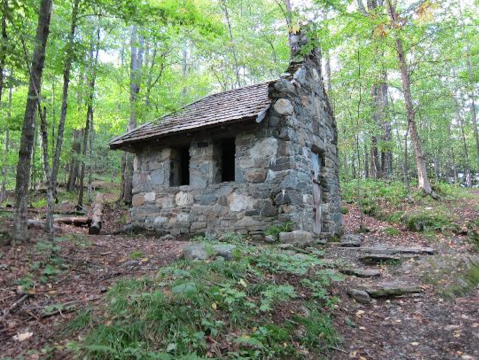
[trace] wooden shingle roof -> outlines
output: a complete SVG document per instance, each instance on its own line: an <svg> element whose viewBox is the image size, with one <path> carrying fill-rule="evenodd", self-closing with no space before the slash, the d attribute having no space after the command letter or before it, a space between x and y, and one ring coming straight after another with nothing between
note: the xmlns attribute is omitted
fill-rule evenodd
<svg viewBox="0 0 479 360"><path fill-rule="evenodd" d="M110 141L110 149L118 149L124 146L155 138L173 135L183 132L206 127L255 118L261 113L270 107L270 100L268 96L268 87L271 81L263 83L257 84L223 92L207 96L180 109L177 112L171 113L151 122L138 127Z"/></svg>

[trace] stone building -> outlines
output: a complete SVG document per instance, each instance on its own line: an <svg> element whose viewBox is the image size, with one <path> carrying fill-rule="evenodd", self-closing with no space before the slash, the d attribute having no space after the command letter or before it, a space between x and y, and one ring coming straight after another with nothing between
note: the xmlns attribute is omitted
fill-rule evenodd
<svg viewBox="0 0 479 360"><path fill-rule="evenodd" d="M341 233L342 221L340 203L336 125L322 80L319 50L314 49L307 55L301 55L301 47L307 43L307 37L300 34L292 36L292 60L287 71L280 79L207 96L173 113L139 127L113 140L110 144L111 148L135 153L133 184L133 206L131 210L132 225L175 235L190 233L220 233L231 231L253 235L261 234L273 225L292 222L293 228L324 235Z"/></svg>

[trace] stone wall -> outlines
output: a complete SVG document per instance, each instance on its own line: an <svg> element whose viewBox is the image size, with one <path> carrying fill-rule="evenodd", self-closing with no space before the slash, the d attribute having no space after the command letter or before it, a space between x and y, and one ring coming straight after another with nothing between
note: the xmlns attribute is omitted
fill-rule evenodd
<svg viewBox="0 0 479 360"><path fill-rule="evenodd" d="M293 60L289 69L278 81L271 83L269 93L272 105L262 122L258 124L252 121L207 131L196 132L179 138L163 140L162 147L149 147L138 149L133 180L133 207L131 217L133 224L173 235L185 233L223 233L228 230L246 234L261 234L270 226L292 221L296 229L313 231L313 213L312 152L318 154L321 160L320 182L322 193L322 232L330 234L341 234L342 222L340 205L336 124L323 86L319 54L314 49L311 54L298 61ZM219 183L219 140L234 137L236 146L235 173L235 182ZM190 147L190 185L170 187L172 166L179 140ZM304 37L300 34L291 40L297 43L306 41Z"/></svg>
<svg viewBox="0 0 479 360"><path fill-rule="evenodd" d="M230 128L228 133L236 135L235 182L216 183L219 177L216 172L219 167L216 150L218 142L225 135L224 131L199 132L190 140L190 185L169 187L171 165L176 150L170 146L163 148L146 148L136 154L133 183L133 208L130 213L133 225L176 235L184 233L209 233L235 231L245 234L260 234L270 226L292 220L291 208L282 197L278 187L284 176L284 159L279 155L282 151L280 141L271 135L272 131L266 123Z"/></svg>

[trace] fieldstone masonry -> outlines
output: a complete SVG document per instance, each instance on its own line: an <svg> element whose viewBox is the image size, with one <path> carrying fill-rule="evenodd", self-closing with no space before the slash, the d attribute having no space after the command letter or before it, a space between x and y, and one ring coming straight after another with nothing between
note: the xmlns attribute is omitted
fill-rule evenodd
<svg viewBox="0 0 479 360"><path fill-rule="evenodd" d="M268 90L271 105L263 119L190 133L181 138L182 143L189 145L189 165L190 185L170 186L179 138L162 140L161 146L145 145L137 146L133 181L134 193L131 217L133 225L175 235L195 233L219 233L230 231L253 235L262 233L271 226L291 221L296 230L313 231L313 202L312 159L313 153L318 154L320 159L320 182L322 197L322 232L329 234L341 234L342 221L340 207L336 124L323 85L319 52L313 49L308 56L299 55L299 50L307 41L306 35L298 34L291 39L294 45L291 66L279 80L270 83ZM235 138L235 182L219 182L218 171L220 166L217 150L219 141L225 138Z"/></svg>

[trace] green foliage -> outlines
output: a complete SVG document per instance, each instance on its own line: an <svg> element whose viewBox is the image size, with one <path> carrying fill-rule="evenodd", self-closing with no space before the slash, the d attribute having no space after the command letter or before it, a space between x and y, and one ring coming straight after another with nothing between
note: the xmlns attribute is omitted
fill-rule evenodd
<svg viewBox="0 0 479 360"><path fill-rule="evenodd" d="M405 225L408 230L418 232L431 232L444 231L455 232L459 231L459 219L453 213L451 206L457 203L457 199L467 199L471 197L471 193L456 186L441 183L436 185L436 190L441 196L441 200L435 200L428 197L424 198L418 190L413 193L414 203L410 205L407 201L407 194L403 183L395 182L387 183L380 181L375 181L370 180L360 182L360 192L362 196L360 204L364 214L394 223ZM356 181L343 182L342 186L344 200L351 202L357 202L356 194L358 185ZM389 228L385 231L390 235L398 235L397 229Z"/></svg>
<svg viewBox="0 0 479 360"><path fill-rule="evenodd" d="M33 275L31 274L26 274L26 275L22 277L22 278L15 281L15 284L19 285L21 287L22 291L27 291L32 289L35 288L36 284L36 283L33 279Z"/></svg>
<svg viewBox="0 0 479 360"><path fill-rule="evenodd" d="M106 307L102 318L96 319L86 315L78 318L72 327L78 330L80 325L93 328L77 346L78 352L92 359L128 359L132 356L140 358L204 358L209 348L209 339L213 339L215 343L232 345L232 353L227 353L227 347L218 346L224 357L259 359L272 358L301 359L302 355L292 341L316 355L338 342L338 338L331 321L321 306L332 303L326 289L333 275L321 268L321 262L311 255L291 255L271 250L243 247L241 257L235 261L191 262L180 262L160 270L157 279L148 278L120 281L108 293ZM304 302L297 294L310 293L315 302ZM287 310L293 303L297 310L291 312ZM273 277L278 277L274 284L269 280ZM297 280L300 275L303 282Z"/></svg>
<svg viewBox="0 0 479 360"><path fill-rule="evenodd" d="M392 236L398 236L400 234L399 230L393 227L389 227L384 230L384 231L387 235Z"/></svg>
<svg viewBox="0 0 479 360"><path fill-rule="evenodd" d="M404 183L396 181L388 183L382 181L367 180L359 182L359 191L357 181L342 182L341 185L343 201L351 203L353 202L357 202L358 198L358 190L361 198L361 204L366 212L370 209L375 209L370 211L374 212L379 210L378 202L385 202L394 206L404 203L407 197L407 193L405 188Z"/></svg>
<svg viewBox="0 0 479 360"><path fill-rule="evenodd" d="M65 333L68 334L74 333L85 329L92 321L92 310L90 309L86 309L84 310L80 310L76 315L74 319L68 323L65 329Z"/></svg>
<svg viewBox="0 0 479 360"><path fill-rule="evenodd" d="M441 231L450 230L453 228L453 224L451 220L452 215L442 213L437 211L425 210L421 210L419 211L415 211L405 214L403 220L406 225L408 230L416 232Z"/></svg>
<svg viewBox="0 0 479 360"><path fill-rule="evenodd" d="M268 228L265 232L266 235L270 235L275 237L277 240L279 237L279 233L282 232L291 232L293 229L293 225L295 225L291 222L286 222L284 223L279 225L275 225Z"/></svg>
<svg viewBox="0 0 479 360"><path fill-rule="evenodd" d="M219 242L219 239L216 237L210 234L198 234L200 235L196 235L193 237L191 239L192 242L198 242L215 243Z"/></svg>
<svg viewBox="0 0 479 360"><path fill-rule="evenodd" d="M31 206L34 208L44 208L47 204L47 202L45 198L40 198L40 199L31 203Z"/></svg>
<svg viewBox="0 0 479 360"><path fill-rule="evenodd" d="M139 259L144 257L144 254L140 251L137 251L130 253L130 258L133 259Z"/></svg>

